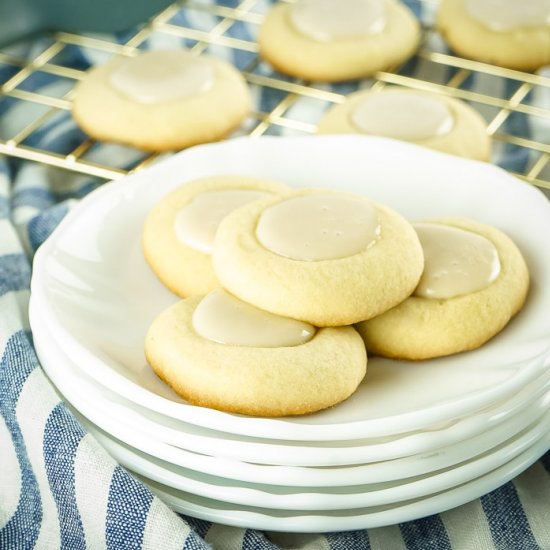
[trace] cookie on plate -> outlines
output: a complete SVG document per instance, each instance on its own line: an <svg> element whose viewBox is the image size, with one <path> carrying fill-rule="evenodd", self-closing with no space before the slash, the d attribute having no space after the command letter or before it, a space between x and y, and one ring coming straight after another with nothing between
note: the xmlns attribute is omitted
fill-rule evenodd
<svg viewBox="0 0 550 550"><path fill-rule="evenodd" d="M233 175L218 175L191 181L169 193L152 208L145 220L142 237L142 248L146 260L161 282L177 295L184 297L193 294L204 294L220 285L212 267L211 252L215 233L220 222L228 213L249 202L289 190L286 186L280 183L263 179Z"/></svg>
<svg viewBox="0 0 550 550"><path fill-rule="evenodd" d="M104 141L121 143L150 151L178 150L192 145L219 140L227 135L239 125L249 112L251 103L249 90L242 76L233 66L222 60L208 55L195 55L183 49L150 51L131 57L118 56L103 65L92 68L76 86L72 109L73 116L77 124L91 137Z"/></svg>
<svg viewBox="0 0 550 550"><path fill-rule="evenodd" d="M357 388L366 373L367 358L363 341L353 327L327 328L318 329L305 323L273 315L242 302L220 288L203 297L194 296L181 301L164 311L154 320L147 334L145 348L147 360L156 373L180 395L193 404L241 414L261 416L283 416L310 413L335 405L350 396Z"/></svg>
<svg viewBox="0 0 550 550"><path fill-rule="evenodd" d="M411 297L385 313L368 321L357 324L356 328L365 340L367 350L376 354L400 359L419 360L452 354L478 348L502 330L516 313L523 307L529 289L529 275L527 266L521 252L509 237L496 228L464 218L447 218L414 224L423 247L426 265L420 283Z"/></svg>
<svg viewBox="0 0 550 550"><path fill-rule="evenodd" d="M517 70L532 71L550 63L550 3L545 0L442 0L437 13L437 27L442 36L452 49L461 56Z"/></svg>
<svg viewBox="0 0 550 550"><path fill-rule="evenodd" d="M316 326L339 326L349 324L375 316L404 300L416 287L423 269L423 255L419 240L412 226L396 212L359 195L327 190L293 190L285 195L251 203L226 217L220 224L215 238L212 258L215 272L222 286L239 298L267 311L311 323Z"/></svg>
<svg viewBox="0 0 550 550"><path fill-rule="evenodd" d="M491 140L487 133L485 120L478 112L461 100L416 90L389 87L379 91L366 90L351 94L343 104L338 104L330 108L318 124L317 133L324 134L356 133L386 137L402 140L466 158L485 161L489 160L491 151Z"/></svg>
<svg viewBox="0 0 550 550"><path fill-rule="evenodd" d="M299 0L294 3L280 2L269 11L261 27L258 40L261 56L279 71L293 76L310 80L341 81L364 77L403 62L413 55L418 46L421 36L419 23L411 11L397 0Z"/></svg>

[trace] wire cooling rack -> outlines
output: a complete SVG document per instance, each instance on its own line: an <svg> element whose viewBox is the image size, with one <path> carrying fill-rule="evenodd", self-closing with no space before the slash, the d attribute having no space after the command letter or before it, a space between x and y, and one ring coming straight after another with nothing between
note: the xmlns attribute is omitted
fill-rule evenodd
<svg viewBox="0 0 550 550"><path fill-rule="evenodd" d="M134 55L136 50L149 47L183 45L198 53L205 51L231 60L242 72L252 90L256 107L236 134L252 136L312 134L321 115L333 104L343 102L347 93L359 88L395 85L438 93L465 100L481 112L487 122L487 129L495 145L495 162L530 183L550 190L550 77L542 74L522 73L450 55L427 17L424 26L424 41L418 53L410 62L360 82L329 86L292 79L277 73L259 59L255 38L269 4L266 0L218 1L190 0L172 4L133 33L115 36L84 35L61 32L44 37L42 50L34 53L31 60L19 56L13 48L0 51L0 68L4 68L0 96L0 113L3 103L11 109L18 108L25 114L20 125L1 129L0 154L37 162L60 169L105 179L115 179L154 161L158 156L136 152L109 156L93 155L98 143L88 138L74 126L74 136L69 147L60 151L36 138L44 129L56 123L73 124L70 114L73 85L82 78L89 63L108 59L112 55ZM76 50L86 53L81 65L69 65L64 61ZM418 0L417 5L425 14L436 9L437 1ZM57 86L39 86L40 78Z"/></svg>

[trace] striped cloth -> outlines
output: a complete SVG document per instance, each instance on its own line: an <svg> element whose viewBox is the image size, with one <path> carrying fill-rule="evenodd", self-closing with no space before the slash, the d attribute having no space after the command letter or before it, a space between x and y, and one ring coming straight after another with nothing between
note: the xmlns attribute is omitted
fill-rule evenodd
<svg viewBox="0 0 550 550"><path fill-rule="evenodd" d="M35 353L27 315L32 256L74 203L102 183L90 178L54 170L41 165L0 157L0 549L156 549L292 549L475 550L521 550L550 549L550 452L513 481L477 500L444 513L415 521L376 529L320 534L288 534L281 523L279 533L224 526L176 514L139 481L122 468L71 415L43 373ZM59 152L71 151L83 138L67 114L60 114L32 135L28 144ZM22 121L33 116L32 105L4 98L0 103L0 136L9 137ZM530 160L524 150L502 145L495 153L495 163L520 172ZM113 146L100 146L92 153L96 161L117 159L121 166L129 166L139 158L135 151ZM508 94L511 83L481 76L465 84L474 90ZM42 73L27 86L45 93L62 94L66 85ZM298 100L290 109L297 120L315 121L323 107ZM516 125L515 134L542 140L548 128L527 126L524 120L511 116L505 124ZM99 60L90 52L69 48L64 61L80 69ZM254 90L257 107L267 112L277 99L275 91ZM203 25L206 15L183 10L177 16L191 25ZM240 65L247 61L234 52L221 47L212 52ZM30 59L45 46L45 41L38 40L24 47ZM408 70L420 77L426 69L422 62L412 62ZM14 69L0 65L0 82L5 81ZM431 12L421 12L420 4L410 3L417 14L429 20ZM334 86L339 93L351 91L361 84ZM231 32L249 38L246 26L239 25ZM165 46L162 38L158 44L151 40L150 47Z"/></svg>

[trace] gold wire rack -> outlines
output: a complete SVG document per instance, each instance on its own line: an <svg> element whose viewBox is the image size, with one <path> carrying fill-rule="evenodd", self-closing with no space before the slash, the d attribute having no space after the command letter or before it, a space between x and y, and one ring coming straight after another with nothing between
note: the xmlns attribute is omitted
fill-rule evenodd
<svg viewBox="0 0 550 550"><path fill-rule="evenodd" d="M153 162L158 156L140 154L132 165L121 166L115 162L99 161L92 153L97 143L83 135L67 151L50 150L32 137L60 117L70 118L72 86L85 76L85 67L80 68L64 64L64 56L76 47L84 50L93 58L106 58L116 54L130 55L152 43L166 45L173 41L186 46L195 52L209 51L234 60L257 97L263 97L238 133L242 135L258 136L268 134L313 134L317 120L330 105L343 102L351 84L331 86L291 79L273 72L259 58L255 37L269 4L263 0L242 0L238 2L208 2L204 0L189 0L174 3L128 36L83 35L60 32L48 36L44 48L30 60L19 56L10 49L0 50L0 67L9 68L9 76L1 83L0 102L7 101L28 113L22 126L13 128L0 138L0 153L77 173L109 180L118 178ZM424 25L424 42L415 58L401 67L379 73L357 85L364 87L380 87L395 85L434 92L465 100L479 110L487 121L487 132L492 136L498 158L512 157L517 161L504 167L527 182L545 189L550 189L550 77L510 70L453 56L447 52L433 27L429 23ZM57 95L43 92L30 84L39 74L61 80L63 93ZM436 10L436 1L417 0L423 10ZM470 86L473 80L482 82L483 86Z"/></svg>

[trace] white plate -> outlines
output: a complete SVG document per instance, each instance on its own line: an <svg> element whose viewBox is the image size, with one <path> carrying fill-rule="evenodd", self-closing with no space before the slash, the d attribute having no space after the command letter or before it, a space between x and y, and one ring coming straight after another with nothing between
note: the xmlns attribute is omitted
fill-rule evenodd
<svg viewBox="0 0 550 550"><path fill-rule="evenodd" d="M550 309L550 259L544 236L550 233L550 203L537 189L530 187L496 167L454 157L391 140L361 136L316 136L303 138L246 138L192 148L154 166L105 186L90 194L71 212L35 256L32 286L37 308L70 356L77 358L78 367L111 390L144 407L196 425L242 435L291 440L345 440L392 435L434 426L476 411L514 394L517 389L540 374L544 365L530 360L547 352L550 333L547 314ZM145 263L140 250L141 227L148 210L163 195L189 179L216 173L233 173L277 179L296 186L332 187L363 193L398 210L409 219L454 215L469 217L501 228L515 240L526 258L532 277L532 287L525 307L503 332L478 350L449 357L412 364L372 357L365 381L349 400L327 411L301 417L269 419L240 416L188 405L157 378L146 364L142 348L145 333L154 316L177 299L160 284Z"/></svg>
<svg viewBox="0 0 550 550"><path fill-rule="evenodd" d="M421 498L398 504L360 509L326 511L322 512L294 511L240 506L220 500L204 498L175 489L139 476L161 499L178 512L218 523L246 528L275 531L311 533L375 528L410 521L445 511L469 502L486 494L509 481L524 471L532 464L547 450L550 443L550 434L547 433L529 448L508 462L488 473L451 489Z"/></svg>
<svg viewBox="0 0 550 550"><path fill-rule="evenodd" d="M295 487L284 484L278 486L250 483L200 473L173 465L140 452L118 441L81 418L86 427L120 464L136 473L179 490L232 503L263 508L298 511L341 510L396 504L446 490L474 479L495 469L508 462L543 438L547 438L550 426L550 415L547 401L544 413L530 426L494 449L474 459L444 470L404 480L340 487Z"/></svg>
<svg viewBox="0 0 550 550"><path fill-rule="evenodd" d="M83 373L78 373L76 366L61 350L62 342L57 342L35 311L31 297L30 313L36 349L42 364L50 378L69 402L83 415L111 435L140 450L172 463L216 475L227 476L227 471L231 471L231 478L244 479L233 473L256 477L245 481L280 484L281 478L290 483L288 476L280 477L273 467L260 469L259 465L308 466L294 473L299 485L313 486L312 478L319 479L318 484L324 486L384 481L418 475L465 460L490 449L524 429L540 415L550 383L550 371L544 374L506 401L438 430L408 434L391 439L339 441L304 445L294 441L265 440L250 438L237 438L229 434L209 431L145 410L98 385ZM355 481L349 481L340 465L361 464L361 471L353 471ZM226 459L218 464L200 460L205 456ZM315 470L311 466L325 466L331 469ZM357 476L361 473L369 478L358 481Z"/></svg>
<svg viewBox="0 0 550 550"><path fill-rule="evenodd" d="M493 427L485 426L485 431L479 435L442 448L434 452L389 461L344 468L313 468L266 466L247 463L240 460L228 460L196 453L173 447L157 436L163 432L162 424L157 424L157 432L142 433L141 426L147 417L138 415L138 422L125 422L125 413L132 410L132 403L122 403L114 409L106 391L98 392L93 382L73 373L72 365L57 347L55 340L50 338L45 327L35 332L35 344L43 365L57 387L81 414L106 432L138 450L149 454L151 459L159 459L181 467L216 476L255 483L279 485L283 479L287 485L304 487L354 485L404 479L446 468L488 451L525 428L540 415L547 402L530 402L525 411L515 411L513 416L505 415L507 420ZM537 392L528 388L533 398L548 391L548 374L544 380L533 382L541 389ZM221 437L210 438L211 450L224 448L226 441ZM188 436L183 429L180 434L183 439ZM81 394L73 393L76 387L80 388ZM58 369L63 364L65 369Z"/></svg>

